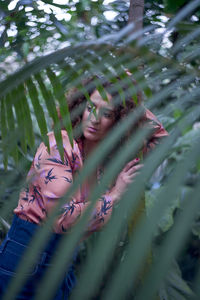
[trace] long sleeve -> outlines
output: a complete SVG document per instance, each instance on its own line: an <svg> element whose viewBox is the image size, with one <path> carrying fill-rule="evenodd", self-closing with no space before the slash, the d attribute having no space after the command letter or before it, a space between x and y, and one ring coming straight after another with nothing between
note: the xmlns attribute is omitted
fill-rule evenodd
<svg viewBox="0 0 200 300"><path fill-rule="evenodd" d="M73 150L66 135L64 138L64 151L64 161L61 160L54 138L50 135L50 154L43 142L38 149L31 167L28 177L30 181L29 188L21 193L18 207L13 211L19 216L32 222L39 223L44 220L56 205L59 199L65 195L70 187L73 183L75 174L82 166L82 159L76 143L75 148ZM54 226L54 231L57 233L63 233L69 230L78 220L87 208L89 204L88 200L81 188L80 187L66 204L62 206ZM112 212L113 202L108 192L98 200L90 218L88 227L87 228L88 232L99 230L108 220Z"/></svg>
<svg viewBox="0 0 200 300"><path fill-rule="evenodd" d="M70 159L66 157L64 164L60 163L57 158L59 155L58 150L54 147L51 151L50 155L44 150L41 160L41 167L44 173L43 179L40 184L41 192L46 200L46 205L48 212L52 206L52 202L54 202L65 194L73 182L73 166ZM55 232L65 232L74 225L87 208L89 204L88 199L84 199L81 191L79 189L69 202L62 206L60 210L60 214L57 219L55 227ZM97 202L95 208L92 213L87 230L90 231L94 231L98 230L106 223L109 218L111 214L113 205L111 197L109 197L109 192L100 198ZM76 161L77 158L74 153L74 158Z"/></svg>
<svg viewBox="0 0 200 300"><path fill-rule="evenodd" d="M101 196L99 200L97 200L96 205L89 220L89 222L86 230L88 234L89 233L100 230L107 222L111 216L113 205L114 204L111 198L108 193L102 196ZM62 212L56 223L56 227L62 229L62 233L64 230L64 232L71 228L74 223L75 223L88 207L89 204L90 206L90 202L87 201L83 203L79 202L80 203L73 201L75 200L71 200L70 203L67 204L62 207Z"/></svg>

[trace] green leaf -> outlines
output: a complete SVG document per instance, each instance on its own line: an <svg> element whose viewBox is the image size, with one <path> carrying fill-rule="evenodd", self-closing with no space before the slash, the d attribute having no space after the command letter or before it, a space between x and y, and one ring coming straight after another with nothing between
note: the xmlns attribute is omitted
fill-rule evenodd
<svg viewBox="0 0 200 300"><path fill-rule="evenodd" d="M175 109L173 113L174 118L176 119L182 116L183 112L181 110Z"/></svg>
<svg viewBox="0 0 200 300"><path fill-rule="evenodd" d="M39 73L35 75L35 78L38 83L40 89L44 100L49 114L52 119L54 123L57 123L59 119L58 120L58 116L56 108L56 104L54 100L53 96L50 90L46 87L45 82L45 80L40 73Z"/></svg>
<svg viewBox="0 0 200 300"><path fill-rule="evenodd" d="M34 136L33 127L30 110L28 103L28 100L25 94L25 89L23 85L20 85L19 88L21 96L21 103L23 107L23 114L24 126L26 134L26 138L28 143L30 147L34 147L35 141Z"/></svg>
<svg viewBox="0 0 200 300"><path fill-rule="evenodd" d="M152 96L152 92L150 88L151 87L146 86L148 87L144 88L144 92L147 97L147 98L151 98Z"/></svg>
<svg viewBox="0 0 200 300"><path fill-rule="evenodd" d="M24 153L27 153L27 144L26 133L24 123L24 109L22 103L22 97L21 90L18 85L18 87L14 90L12 90L11 95L11 96L14 100L14 106L16 115L17 123L17 130L19 131L18 136L19 136L20 144L21 148Z"/></svg>
<svg viewBox="0 0 200 300"><path fill-rule="evenodd" d="M62 142L61 127L60 120L59 120L55 102L52 94L50 90L47 89L44 82L45 82L41 75L39 73L35 75L35 78L38 83L40 89L47 108L49 115L52 119L54 123L53 126L54 126L54 130L55 138L62 158L63 152Z"/></svg>
<svg viewBox="0 0 200 300"><path fill-rule="evenodd" d="M175 0L177 1L169 0L164 0L165 4L165 11L168 12L177 13L177 10L181 9L179 8L181 7L188 2L186 1L188 0Z"/></svg>
<svg viewBox="0 0 200 300"><path fill-rule="evenodd" d="M17 138L17 135L16 129L15 126L15 120L13 112L12 99L12 98L11 94L7 94L6 101L5 100L6 108L6 114L8 127L9 131L8 132L11 140L13 141L15 136L16 139ZM11 143L10 146L10 152L16 164L18 163L18 156L17 143L17 139L11 148ZM12 132L12 136L11 134ZM14 133L14 137L13 135Z"/></svg>
<svg viewBox="0 0 200 300"><path fill-rule="evenodd" d="M158 221L158 225L161 229L164 233L165 232L171 228L174 223L173 215L176 208L178 208L180 205L180 194L179 196L177 195L176 199L172 202L166 210L164 214L161 219L161 220ZM158 197L159 193L163 190L163 187L160 188L145 192L145 199L147 211L147 215L150 214L150 210L154 208L153 207L157 205L158 201L160 201L160 198Z"/></svg>
<svg viewBox="0 0 200 300"><path fill-rule="evenodd" d="M46 73L47 71L47 75L52 85L54 94L59 104L60 113L61 115L64 126L68 133L71 144L73 145L73 136L72 125L69 110L66 98L61 84L58 78L53 71L49 68L47 68ZM60 148L59 151L61 150Z"/></svg>
<svg viewBox="0 0 200 300"><path fill-rule="evenodd" d="M33 106L35 115L37 120L38 125L40 129L41 134L44 141L48 148L49 150L49 141L47 137L47 127L45 118L44 114L43 109L39 101L38 94L38 92L34 83L32 79L31 78L26 81L26 83L27 89Z"/></svg>
<svg viewBox="0 0 200 300"><path fill-rule="evenodd" d="M1 137L2 143L3 157L3 161L5 169L7 170L8 161L7 148L7 138L6 140L7 135L8 127L7 129L6 118L5 102L5 98L3 99L1 99L0 115L1 117Z"/></svg>
<svg viewBox="0 0 200 300"><path fill-rule="evenodd" d="M171 300L171 299L178 300L186 300L191 299L195 296L193 292L187 283L182 278L181 271L176 261L173 261L173 262L166 276L164 281L159 289L159 295L160 299Z"/></svg>

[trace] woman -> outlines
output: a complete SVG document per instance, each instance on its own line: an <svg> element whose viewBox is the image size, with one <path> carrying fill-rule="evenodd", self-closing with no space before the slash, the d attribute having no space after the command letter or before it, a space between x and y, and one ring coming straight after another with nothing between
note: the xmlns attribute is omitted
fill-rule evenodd
<svg viewBox="0 0 200 300"><path fill-rule="evenodd" d="M76 173L81 169L85 161L90 155L114 125L131 110L136 107L130 95L126 95L126 105L121 104L115 99L119 98L117 90L111 82L95 77L93 77L83 84L87 90L90 97L90 102L86 102L86 97L82 94L75 96L76 92L67 95L71 112L76 107L84 103L84 108L81 116L75 118L73 122L74 129L81 123L81 134L74 141L73 148L70 143L67 132L62 129L62 133L64 152L64 161L61 160L53 132L48 133L50 145L50 153L43 142L38 149L28 174L29 187L21 192L18 205L14 212L15 216L10 230L0 249L0 293L3 294L11 277L15 276L15 269L21 257L38 226L42 223L51 212L57 203L59 198L63 196L72 184ZM84 184L80 187L70 201L62 207L60 213L55 222L52 236L45 250L41 255L37 265L29 276L27 282L16 299L31 299L53 253L60 236L68 231L77 221L84 212L90 203L88 202L90 191L93 185L99 181L105 165L105 161L91 176L85 180ZM141 167L139 158L133 158L123 169L117 177L114 184L107 191L97 202L89 223L87 230L88 234L101 228L109 219L112 211L113 205L120 200L123 194ZM157 120L153 114L146 110L143 120L149 120L154 123L155 132L144 149L144 153L148 151L148 147L152 148L160 137L168 135L162 126ZM72 268L71 267L53 299L67 299L70 292L74 284L75 280ZM104 88L104 100L96 87L97 78L101 83ZM127 88L125 84L122 88L126 94ZM142 94L138 93L138 99L140 100Z"/></svg>

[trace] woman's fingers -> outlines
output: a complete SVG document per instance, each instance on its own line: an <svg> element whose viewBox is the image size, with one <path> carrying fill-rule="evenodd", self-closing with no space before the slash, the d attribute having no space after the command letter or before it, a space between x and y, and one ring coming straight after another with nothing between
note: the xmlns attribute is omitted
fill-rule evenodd
<svg viewBox="0 0 200 300"><path fill-rule="evenodd" d="M139 164L134 166L133 166L130 168L129 169L126 173L127 175L131 175L137 172L137 171L143 167L143 164Z"/></svg>
<svg viewBox="0 0 200 300"><path fill-rule="evenodd" d="M127 175L126 182L128 184L129 184L133 182L135 177L141 172L136 171L138 172L135 172L132 174L128 176Z"/></svg>
<svg viewBox="0 0 200 300"><path fill-rule="evenodd" d="M127 164L124 169L125 173L126 172L140 161L140 160L141 159L138 158L134 159L128 163Z"/></svg>
<svg viewBox="0 0 200 300"><path fill-rule="evenodd" d="M129 176L130 181L132 181L139 173L140 172L135 172L135 173Z"/></svg>

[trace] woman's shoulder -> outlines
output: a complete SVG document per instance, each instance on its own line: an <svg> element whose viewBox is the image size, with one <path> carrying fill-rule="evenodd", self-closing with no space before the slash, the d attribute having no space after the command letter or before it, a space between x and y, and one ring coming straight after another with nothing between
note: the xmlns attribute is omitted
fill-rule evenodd
<svg viewBox="0 0 200 300"><path fill-rule="evenodd" d="M62 140L64 149L67 150L73 151L76 146L77 142L74 138L71 142L69 136L66 130L61 130ZM49 140L50 149L56 147L57 149L57 143L55 135L53 131L51 131L47 133Z"/></svg>
<svg viewBox="0 0 200 300"><path fill-rule="evenodd" d="M45 165L50 161L52 165L52 162L57 163L60 165L58 166L64 165L59 163L62 161L58 148L54 132L52 131L47 134L49 139L49 143L50 149L48 149L47 145L43 142L40 144L36 152L35 156L33 160L33 168L35 165L35 170L40 170L39 166L43 164L45 164ZM81 153L79 149L79 146L76 140L74 139L72 144L69 138L68 133L64 130L61 131L63 144L64 152L64 159L65 165L66 165L70 164L73 169L74 167L76 162L80 161L79 165L80 163L81 165Z"/></svg>
<svg viewBox="0 0 200 300"><path fill-rule="evenodd" d="M69 136L66 130L61 130L63 146L65 154L67 155L67 157L70 161L74 161L76 157L81 157L80 141L73 139L71 142ZM52 131L48 133L50 149L50 154L54 154L58 152L58 149L56 140L55 135L53 131Z"/></svg>

